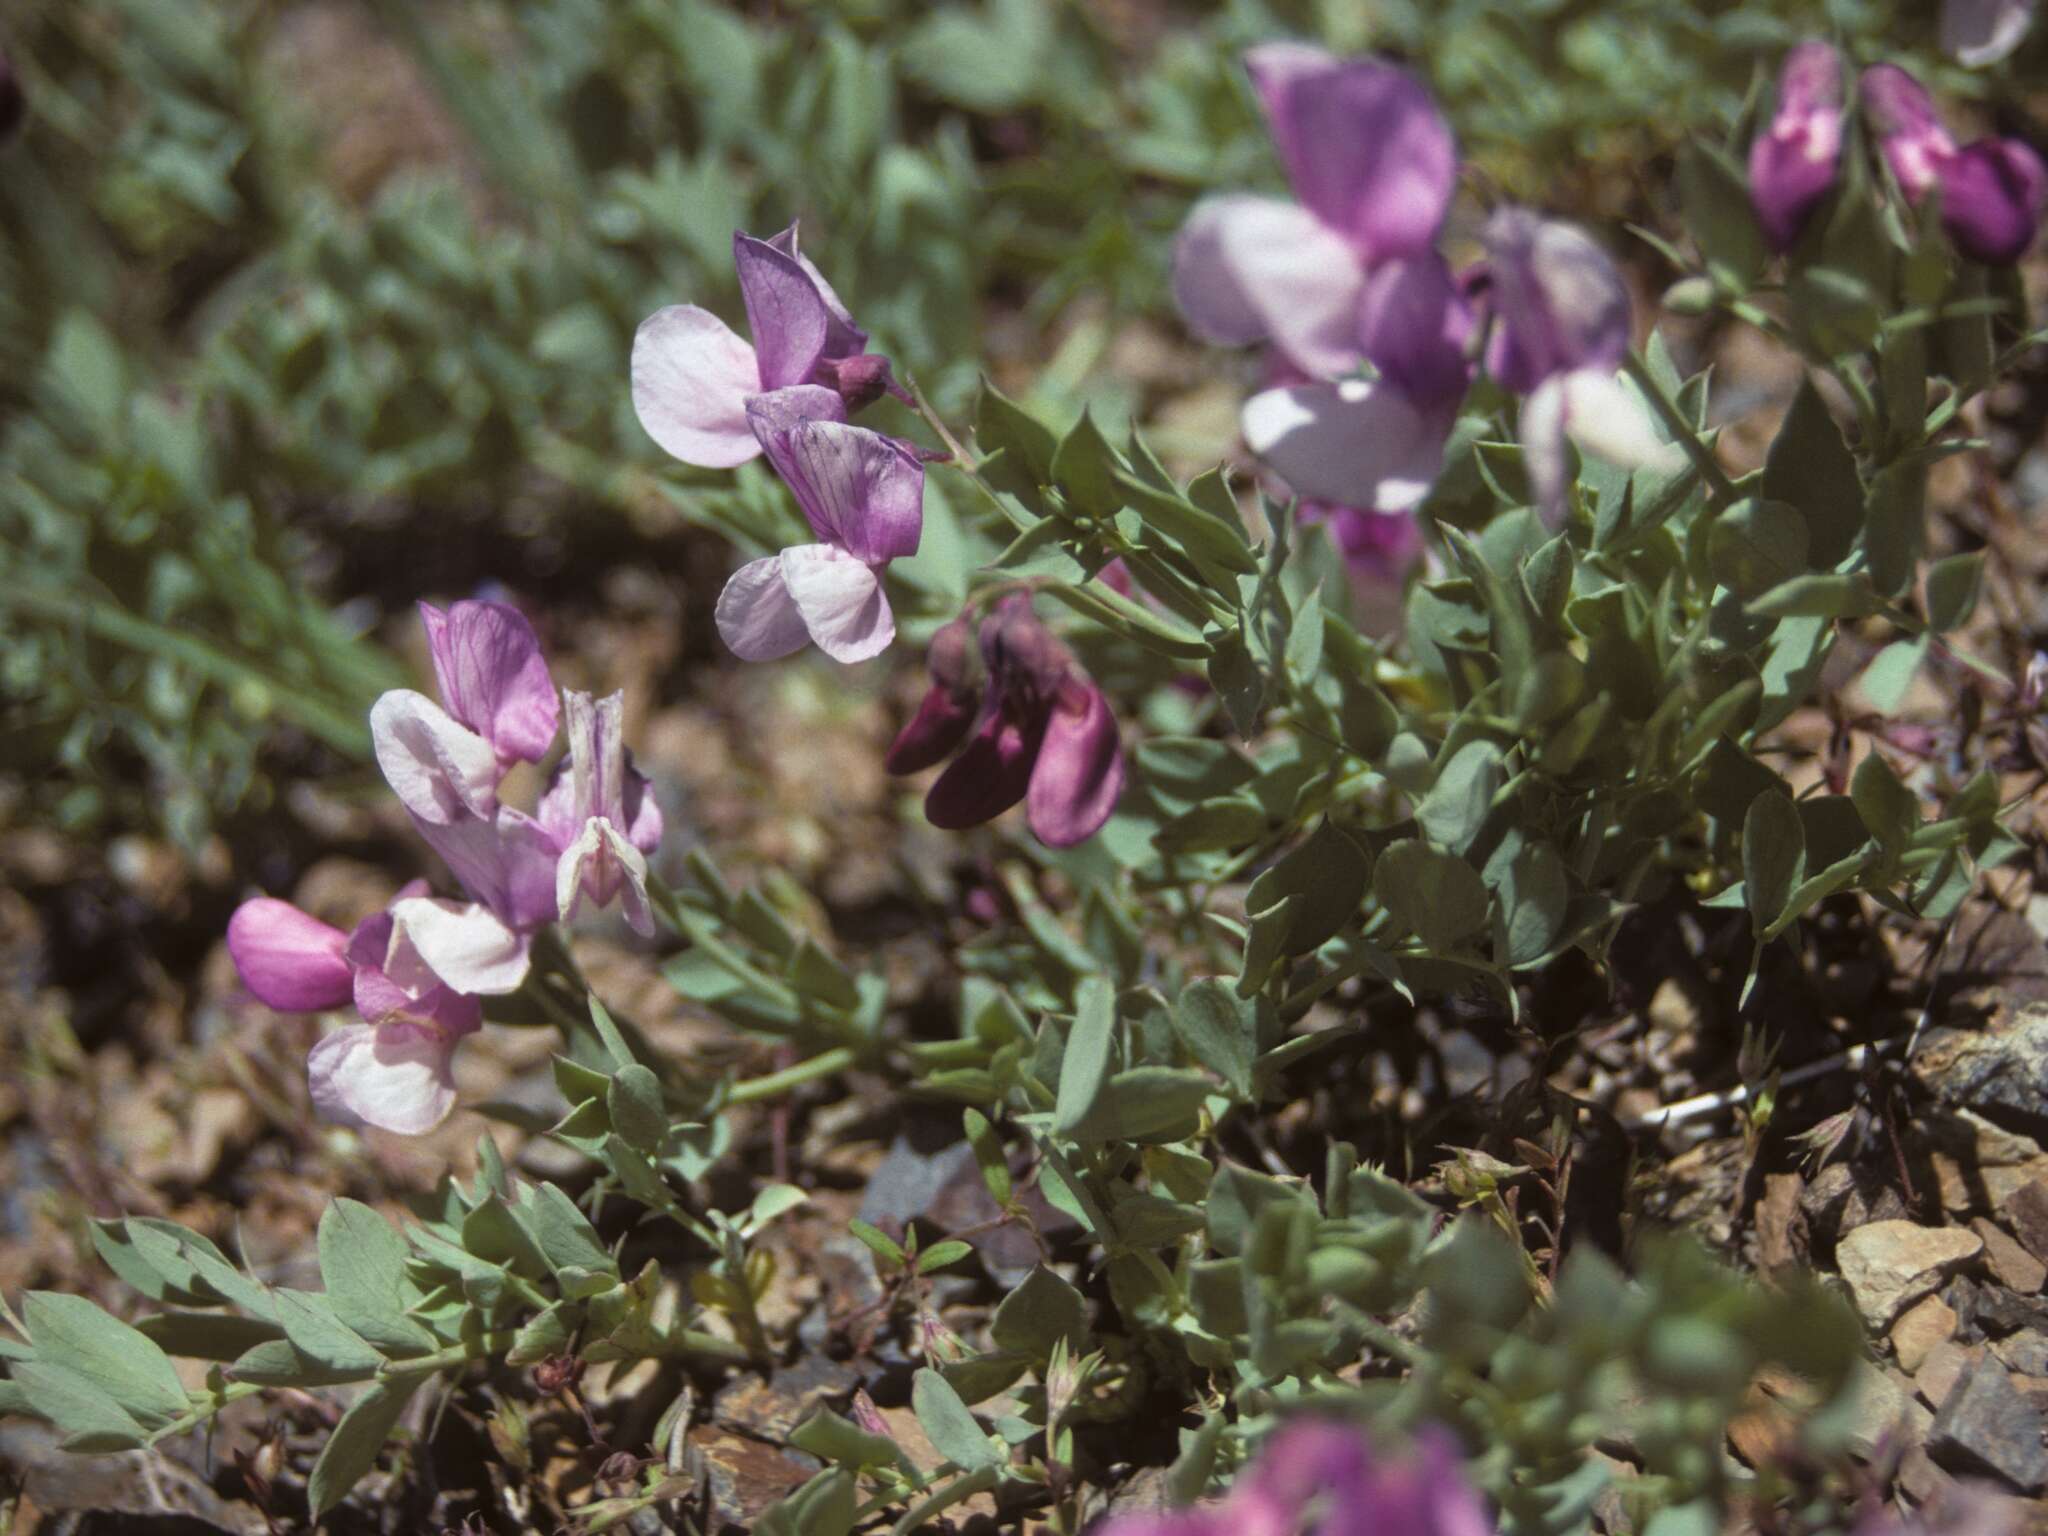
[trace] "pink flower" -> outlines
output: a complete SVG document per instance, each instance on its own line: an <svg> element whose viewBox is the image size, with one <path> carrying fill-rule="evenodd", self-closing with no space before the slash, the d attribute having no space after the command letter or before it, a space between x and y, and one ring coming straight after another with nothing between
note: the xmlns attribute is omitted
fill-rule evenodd
<svg viewBox="0 0 2048 1536"><path fill-rule="evenodd" d="M1761 227L1773 249L1783 252L1795 242L1812 214L1834 184L1841 151L1843 123L1841 62L1829 43L1810 40L1793 48L1787 55L1779 77L1776 111L1768 127L1751 142L1748 165L1751 199Z"/></svg>
<svg viewBox="0 0 2048 1536"><path fill-rule="evenodd" d="M1958 148L1942 123L1929 94L1908 72L1890 64L1864 70L1859 89L1885 159L1907 201L1917 205L1934 189L1940 192L1942 226L1958 251L1976 261L2000 266L2015 263L2031 244L2048 200L2048 168L2028 145L2016 139L1988 137Z"/></svg>
<svg viewBox="0 0 2048 1536"><path fill-rule="evenodd" d="M754 396L800 384L844 390L849 403L866 403L890 385L887 360L866 358L867 337L819 271L798 249L796 224L766 242L735 232L734 260L754 342L751 346L708 311L693 305L670 306L649 317L636 332L631 359L632 399L642 426L661 447L683 462L706 468L735 467L763 451L747 418L747 404Z"/></svg>

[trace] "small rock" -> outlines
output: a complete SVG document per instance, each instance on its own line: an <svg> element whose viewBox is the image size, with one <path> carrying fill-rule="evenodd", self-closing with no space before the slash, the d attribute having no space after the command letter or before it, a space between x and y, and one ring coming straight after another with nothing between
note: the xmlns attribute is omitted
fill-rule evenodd
<svg viewBox="0 0 2048 1536"><path fill-rule="evenodd" d="M1806 1184L1798 1173L1766 1175L1764 1193L1757 1206L1758 1268L1769 1278L1798 1268L1805 1260L1808 1250L1807 1220L1799 1203Z"/></svg>
<svg viewBox="0 0 2048 1536"><path fill-rule="evenodd" d="M1925 1415L1909 1393L1885 1372L1866 1360L1859 1362L1854 1372L1856 1418L1845 1439L1851 1453L1866 1463L1896 1453L1902 1440L1910 1440L1909 1430L1915 1417L1924 1421Z"/></svg>
<svg viewBox="0 0 2048 1536"><path fill-rule="evenodd" d="M1923 1505L1955 1485L1955 1478L1935 1464L1922 1444L1908 1449L1902 1458L1896 1476L1899 1487L1915 1506Z"/></svg>
<svg viewBox="0 0 2048 1536"><path fill-rule="evenodd" d="M1932 1349L1952 1338L1957 1328L1957 1313L1937 1295L1928 1295L1906 1310L1891 1327L1891 1338L1898 1367L1910 1374L1918 1371Z"/></svg>
<svg viewBox="0 0 2048 1536"><path fill-rule="evenodd" d="M1988 1353L1983 1345L1961 1345L1951 1341L1934 1347L1916 1375L1915 1382L1916 1390L1931 1408L1939 1410L1965 1371Z"/></svg>
<svg viewBox="0 0 2048 1536"><path fill-rule="evenodd" d="M1912 1073L1945 1103L1976 1109L2006 1110L2036 1116L2048 1098L2048 1008L2028 1006L2008 1014L1983 1029L1938 1028L1928 1031L1910 1065Z"/></svg>
<svg viewBox="0 0 2048 1536"><path fill-rule="evenodd" d="M2048 1280L2048 1264L2037 1258L2003 1229L1987 1218L1979 1217L1970 1225L1985 1242L1985 1260L1993 1276L2010 1289L2024 1296L2036 1294Z"/></svg>
<svg viewBox="0 0 2048 1536"><path fill-rule="evenodd" d="M2038 1259L2048 1262L2048 1180L2036 1179L2012 1193L2005 1202L2000 1212L2027 1250Z"/></svg>
<svg viewBox="0 0 2048 1536"><path fill-rule="evenodd" d="M1923 1227L1904 1220L1872 1222L1846 1233L1837 1244L1837 1264L1867 1321L1874 1327L1885 1328L1903 1307L1935 1290L1943 1280L1981 1253L1984 1240L1968 1229Z"/></svg>
<svg viewBox="0 0 2048 1536"><path fill-rule="evenodd" d="M1953 1471L1990 1473L2022 1492L2037 1493L2048 1486L2048 1446L2043 1443L2043 1416L2011 1383L2003 1366L1993 1359L1978 1360L1959 1380L1936 1415L1927 1443L1930 1456Z"/></svg>
<svg viewBox="0 0 2048 1536"><path fill-rule="evenodd" d="M2048 1376L2048 1336L2029 1329L1989 1343L1990 1352L2013 1372L2030 1377Z"/></svg>

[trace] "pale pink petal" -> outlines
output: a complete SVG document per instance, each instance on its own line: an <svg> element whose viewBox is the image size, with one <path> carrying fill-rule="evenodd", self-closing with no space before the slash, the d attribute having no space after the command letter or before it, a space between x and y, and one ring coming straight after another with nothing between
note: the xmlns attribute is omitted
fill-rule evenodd
<svg viewBox="0 0 2048 1536"><path fill-rule="evenodd" d="M466 995L502 995L515 991L523 983L529 968L529 937L513 929L481 903L458 903L444 899L421 897L397 901L390 910L395 924L440 981Z"/></svg>
<svg viewBox="0 0 2048 1536"><path fill-rule="evenodd" d="M267 1006L286 1012L311 1012L340 1006L350 998L351 974L345 955L346 935L281 900L262 896L241 903L229 920L226 938L230 955L248 990Z"/></svg>
<svg viewBox="0 0 2048 1536"><path fill-rule="evenodd" d="M1302 498L1391 512L1408 510L1423 500L1441 468L1443 449L1451 423L1448 411L1422 409L1391 384L1351 380L1266 391L1246 402L1240 423L1247 443Z"/></svg>
<svg viewBox="0 0 2048 1536"><path fill-rule="evenodd" d="M664 307L642 323L635 334L630 363L632 401L642 426L660 447L683 462L705 468L729 468L751 460L760 450L744 414L746 399L763 388L755 350L712 314L694 305Z"/></svg>
<svg viewBox="0 0 2048 1536"><path fill-rule="evenodd" d="M593 817L586 823L580 836L563 852L557 868L557 902L562 921L575 919L586 897L600 910L619 900L627 923L644 936L651 936L655 929L646 894L647 869L644 855L604 817Z"/></svg>
<svg viewBox="0 0 2048 1536"><path fill-rule="evenodd" d="M370 720L375 755L388 784L408 810L422 821L445 825L466 815L488 816L494 811L501 766L490 742L459 724L429 698L410 690L391 690L380 696L371 709Z"/></svg>
<svg viewBox="0 0 2048 1536"><path fill-rule="evenodd" d="M806 545L784 550L779 557L784 584L812 639L832 659L848 664L866 660L880 653L894 638L893 616L876 572L862 561L830 545Z"/></svg>
<svg viewBox="0 0 2048 1536"><path fill-rule="evenodd" d="M1198 203L1176 241L1173 263L1173 289L1177 305L1195 333L1218 344L1235 345L1270 339L1294 364L1312 376L1336 375L1354 369L1360 357L1358 319L1365 269L1354 249L1304 208L1294 203L1249 196L1224 196Z"/></svg>
<svg viewBox="0 0 2048 1536"><path fill-rule="evenodd" d="M1525 470L1538 511L1551 527L1559 526L1565 516L1569 466L1565 428L1567 409L1565 375L1555 375L1543 381L1524 398L1518 425Z"/></svg>
<svg viewBox="0 0 2048 1536"><path fill-rule="evenodd" d="M714 617L720 634L729 649L743 660L765 661L791 654L810 642L810 632L785 583L779 556L769 556L745 564L730 578L719 596Z"/></svg>
<svg viewBox="0 0 2048 1536"><path fill-rule="evenodd" d="M1659 434L1655 418L1643 398L1614 374L1594 369L1581 369L1562 377L1565 402L1564 429L1581 449L1610 464L1627 469L1676 466L1682 458L1682 450Z"/></svg>
<svg viewBox="0 0 2048 1536"><path fill-rule="evenodd" d="M2000 61L2015 51L2032 22L2035 5L2034 0L1944 0L1940 30L1942 48L1967 67L1977 68Z"/></svg>
<svg viewBox="0 0 2048 1536"><path fill-rule="evenodd" d="M372 1126L408 1136L432 1130L448 1115L456 1100L451 1061L457 1041L429 1027L401 1022L378 1026L361 1024L344 1027L323 1037L308 1054L308 1076L313 1102L323 1117L339 1123Z"/></svg>
<svg viewBox="0 0 2048 1536"><path fill-rule="evenodd" d="M627 839L644 854L652 854L661 841L665 830L663 815L656 800L651 779L633 766L628 752L623 812Z"/></svg>

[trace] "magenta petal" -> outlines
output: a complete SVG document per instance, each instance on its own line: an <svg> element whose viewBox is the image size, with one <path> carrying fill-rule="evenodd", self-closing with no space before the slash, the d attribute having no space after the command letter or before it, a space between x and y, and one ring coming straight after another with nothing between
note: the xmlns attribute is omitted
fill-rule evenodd
<svg viewBox="0 0 2048 1536"><path fill-rule="evenodd" d="M1956 249L1976 261L2006 266L2017 261L2033 241L2048 193L2048 171L2031 148L2017 139L1984 139L1963 147L1941 169L1941 221Z"/></svg>
<svg viewBox="0 0 2048 1536"><path fill-rule="evenodd" d="M1030 785L1038 741L996 709L986 709L982 724L961 752L933 784L926 797L925 812L930 824L943 830L961 830L987 822L1024 799Z"/></svg>
<svg viewBox="0 0 2048 1536"><path fill-rule="evenodd" d="M1374 269L1366 281L1359 311L1359 335L1366 357L1411 399L1455 403L1466 393L1471 366L1465 353L1475 324L1471 307L1444 259L1433 251L1417 257L1388 262Z"/></svg>
<svg viewBox="0 0 2048 1536"><path fill-rule="evenodd" d="M633 846L644 854L651 855L661 842L665 828L663 815L656 801L651 780L633 766L630 751L627 755L623 809L626 837Z"/></svg>
<svg viewBox="0 0 2048 1536"><path fill-rule="evenodd" d="M963 697L936 683L928 689L912 719L903 727L888 751L884 765L887 772L898 775L919 772L943 760L963 741L974 722L979 694L971 693Z"/></svg>
<svg viewBox="0 0 2048 1536"><path fill-rule="evenodd" d="M1866 68L1859 80L1859 93L1892 174L1909 200L1917 203L1940 178L1942 165L1955 151L1955 144L1942 124L1931 95L1911 74L1896 66L1887 64Z"/></svg>
<svg viewBox="0 0 2048 1536"><path fill-rule="evenodd" d="M379 1026L367 1024L350 1026L323 1037L308 1055L308 1074L313 1102L324 1118L344 1124L367 1125L406 1135L427 1133L444 1120L456 1101L451 1063L457 1039L431 1026L399 1021Z"/></svg>
<svg viewBox="0 0 2048 1536"><path fill-rule="evenodd" d="M809 644L810 632L784 580L779 556L769 556L746 563L729 578L717 601L714 617L719 633L729 649L742 660L765 661L791 654Z"/></svg>
<svg viewBox="0 0 2048 1536"><path fill-rule="evenodd" d="M1420 406L1389 382L1346 381L1266 391L1246 402L1240 422L1248 445L1301 497L1341 505L1370 507L1383 511L1406 511L1421 502L1441 469L1443 448L1453 423L1451 410Z"/></svg>
<svg viewBox="0 0 2048 1536"><path fill-rule="evenodd" d="M2033 20L2034 0L1944 0L1940 27L1941 47L1967 67L1982 67L2008 57L2018 47Z"/></svg>
<svg viewBox="0 0 2048 1536"><path fill-rule="evenodd" d="M833 318L809 275L795 259L767 242L736 232L733 241L735 264L759 366L760 388L768 391L807 381L823 355Z"/></svg>
<svg viewBox="0 0 2048 1536"><path fill-rule="evenodd" d="M1496 324L1487 352L1487 368L1498 383L1516 393L1526 393L1547 377L1581 368L1616 369L1626 354L1631 340L1631 313L1627 289L1610 256L1592 238L1570 224L1538 217L1523 208L1497 209L1484 230Z"/></svg>
<svg viewBox="0 0 2048 1536"><path fill-rule="evenodd" d="M550 750L560 721L557 694L532 625L516 607L498 602L458 601L445 613L425 603L419 605L443 702L453 718L490 741L501 762L539 762Z"/></svg>
<svg viewBox="0 0 2048 1536"><path fill-rule="evenodd" d="M346 937L341 931L302 912L285 901L260 896L241 903L229 920L226 939L231 958L249 991L267 1006L286 1012L309 1012L338 1007L350 999L351 971L345 957Z"/></svg>
<svg viewBox="0 0 2048 1536"><path fill-rule="evenodd" d="M1453 200L1458 166L1454 136L1426 88L1403 70L1368 58L1314 65L1300 49L1288 49L1284 55L1257 49L1246 57L1295 194L1322 222L1346 237L1369 263L1421 254L1431 246Z"/></svg>
<svg viewBox="0 0 2048 1536"><path fill-rule="evenodd" d="M1116 723L1103 693L1091 684L1070 680L1055 702L1029 779L1026 816L1035 835L1049 847L1073 846L1094 835L1112 814L1124 786L1125 767Z"/></svg>
<svg viewBox="0 0 2048 1536"><path fill-rule="evenodd" d="M795 261L812 284L828 315L828 324L822 358L826 361L836 361L863 352L868 342L868 334L853 321L851 314L822 273L799 249L797 224L793 223L768 242L771 247Z"/></svg>
<svg viewBox="0 0 2048 1536"><path fill-rule="evenodd" d="M1783 252L1792 245L1835 181L1842 143L1841 70L1839 56L1830 44L1809 40L1789 52L1780 74L1776 112L1769 126L1751 142L1749 157L1749 187L1758 221L1773 249Z"/></svg>
<svg viewBox="0 0 2048 1536"><path fill-rule="evenodd" d="M754 458L760 450L746 419L745 401L762 388L756 351L707 310L687 305L666 307L646 319L635 333L630 364L632 402L642 427L659 446L682 462L705 468L731 468Z"/></svg>
<svg viewBox="0 0 2048 1536"><path fill-rule="evenodd" d="M1195 334L1220 344L1235 345L1270 339L1294 365L1316 378L1349 372L1358 361L1357 314L1365 272L1357 251L1300 205L1260 197L1224 196L1200 202L1177 237L1173 260L1173 289L1177 306Z"/></svg>

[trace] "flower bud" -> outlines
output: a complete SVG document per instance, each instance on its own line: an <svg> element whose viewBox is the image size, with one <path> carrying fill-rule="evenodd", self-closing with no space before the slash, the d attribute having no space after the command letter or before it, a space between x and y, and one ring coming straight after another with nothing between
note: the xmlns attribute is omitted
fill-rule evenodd
<svg viewBox="0 0 2048 1536"><path fill-rule="evenodd" d="M893 390L894 382L889 359L882 355L862 352L836 359L820 360L814 371L819 380L840 394L849 413L857 412Z"/></svg>
<svg viewBox="0 0 2048 1536"><path fill-rule="evenodd" d="M871 1398L863 1388L857 1388L852 1399L851 1409L854 1422L865 1432L893 1439L890 1429Z"/></svg>
<svg viewBox="0 0 2048 1536"><path fill-rule="evenodd" d="M1956 153L1942 169L1942 224L1958 252L1990 265L2009 265L2018 260L2032 242L2048 197L2048 170L2030 147L2018 140L1991 138L1972 143Z"/></svg>
<svg viewBox="0 0 2048 1536"><path fill-rule="evenodd" d="M1942 124L1930 94L1911 74L1894 65L1876 65L1862 72L1859 91L1888 166L1908 200L1916 203L1939 181L1944 163L1955 154L1955 144Z"/></svg>
<svg viewBox="0 0 2048 1536"><path fill-rule="evenodd" d="M934 765L952 753L965 738L974 721L981 692L980 664L973 642L973 631L964 614L935 632L927 652L927 667L933 681L914 715L899 734L885 758L885 769L892 774L909 774Z"/></svg>
<svg viewBox="0 0 2048 1536"><path fill-rule="evenodd" d="M1835 49L1827 43L1812 40L1795 47L1787 56L1779 80L1776 113L1768 128L1752 142L1749 159L1750 196L1760 225L1774 250L1785 251L1796 241L1812 213L1834 184L1842 144L1841 67Z"/></svg>

